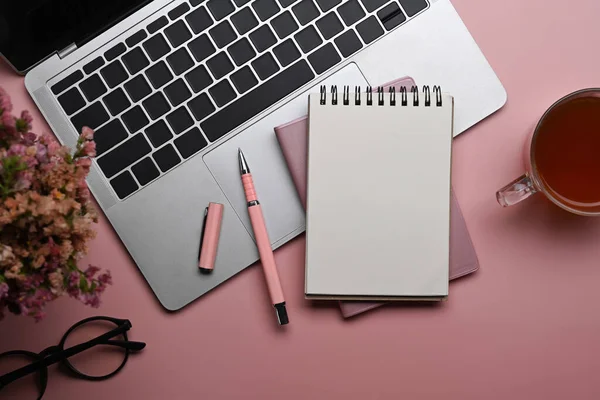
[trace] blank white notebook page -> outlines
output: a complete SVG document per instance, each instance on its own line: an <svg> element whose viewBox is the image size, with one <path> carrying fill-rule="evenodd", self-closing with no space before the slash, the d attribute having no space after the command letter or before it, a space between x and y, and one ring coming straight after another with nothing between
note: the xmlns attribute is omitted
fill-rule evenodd
<svg viewBox="0 0 600 400"><path fill-rule="evenodd" d="M408 105L400 105L400 94L395 94L396 106L390 105L391 94L384 93L384 105L378 105L378 95L373 93L373 106L366 105L366 94L362 93L361 105L354 104L354 92L350 97L350 104L343 106L341 93L337 105L332 105L329 93L325 105L320 104L320 94L311 94L309 101L309 127L306 262L305 296L315 298L350 298L362 299L443 298L448 295L451 152L453 130L453 97L442 94L442 106L437 106L433 93L431 105L425 106L422 92L419 106L413 105L413 94L408 93Z"/></svg>

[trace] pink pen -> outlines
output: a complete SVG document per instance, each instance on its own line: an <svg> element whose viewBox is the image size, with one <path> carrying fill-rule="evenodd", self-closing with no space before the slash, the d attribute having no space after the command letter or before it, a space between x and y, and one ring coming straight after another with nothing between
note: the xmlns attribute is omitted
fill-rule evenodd
<svg viewBox="0 0 600 400"><path fill-rule="evenodd" d="M243 185L247 202L248 210L256 241L271 300L276 312L277 317L280 325L284 325L289 323L284 297L273 253L267 231L262 210L256 195L251 173L241 149L238 149L239 166Z"/></svg>

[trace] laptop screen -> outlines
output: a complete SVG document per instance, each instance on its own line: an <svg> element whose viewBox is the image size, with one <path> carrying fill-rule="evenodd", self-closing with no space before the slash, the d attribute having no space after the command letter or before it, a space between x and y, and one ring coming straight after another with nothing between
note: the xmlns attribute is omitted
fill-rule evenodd
<svg viewBox="0 0 600 400"><path fill-rule="evenodd" d="M18 71L24 71L55 52L62 50L74 42L79 46L153 0L11 0L2 2L0 9L0 52Z"/></svg>

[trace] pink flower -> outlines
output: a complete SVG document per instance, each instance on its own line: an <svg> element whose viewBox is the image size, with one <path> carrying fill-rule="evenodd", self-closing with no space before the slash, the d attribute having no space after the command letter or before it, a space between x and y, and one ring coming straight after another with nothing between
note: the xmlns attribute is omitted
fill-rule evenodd
<svg viewBox="0 0 600 400"><path fill-rule="evenodd" d="M33 119L28 111L23 111L20 118L15 120L15 126L17 131L24 134L30 131L32 127L32 123Z"/></svg>
<svg viewBox="0 0 600 400"><path fill-rule="evenodd" d="M0 114L6 113L7 114L11 112L12 112L12 105L10 97L8 95L5 90L1 87L0 88Z"/></svg>
<svg viewBox="0 0 600 400"><path fill-rule="evenodd" d="M86 126L85 125L82 129L82 133L81 133L80 137L82 140L89 141L93 140L94 132L92 129Z"/></svg>
<svg viewBox="0 0 600 400"><path fill-rule="evenodd" d="M90 265L84 273L84 274L87 279L91 279L101 270L98 267Z"/></svg>
<svg viewBox="0 0 600 400"><path fill-rule="evenodd" d="M52 157L58 154L59 151L61 147L60 144L52 140L48 143L47 150L48 156Z"/></svg>
<svg viewBox="0 0 600 400"><path fill-rule="evenodd" d="M16 143L12 145L11 145L8 151L8 155L11 156L16 155L20 156L24 156L26 152L27 148L28 147L22 144Z"/></svg>
<svg viewBox="0 0 600 400"><path fill-rule="evenodd" d="M97 294L95 293L83 293L79 295L80 302L81 300L85 305L89 305L93 308L98 308L100 305L100 300Z"/></svg>
<svg viewBox="0 0 600 400"><path fill-rule="evenodd" d="M92 225L99 220L85 181L92 163L90 157L96 156L96 146L93 141L94 131L88 128L83 129L74 153L60 144L50 135L38 136L32 132L32 115L27 111L21 112L18 118L11 114L13 107L6 92L0 87L0 180L2 192L0 199L0 319L6 310L29 316L37 320L43 318L45 305L65 293L93 307L98 307L100 303L99 296L112 281L110 272L100 273L99 267L91 266L82 271L77 264L87 252L87 242L96 235Z"/></svg>
<svg viewBox="0 0 600 400"><path fill-rule="evenodd" d="M102 274L98 277L98 281L105 285L111 285L112 283L112 279L110 271L106 271L106 272Z"/></svg>
<svg viewBox="0 0 600 400"><path fill-rule="evenodd" d="M95 142L91 141L88 141L83 145L82 150L84 156L93 157L97 156L96 155L96 146Z"/></svg>

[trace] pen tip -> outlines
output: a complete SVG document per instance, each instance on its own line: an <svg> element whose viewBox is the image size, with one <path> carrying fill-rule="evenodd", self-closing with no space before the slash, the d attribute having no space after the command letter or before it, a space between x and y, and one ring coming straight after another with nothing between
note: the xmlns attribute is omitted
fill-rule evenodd
<svg viewBox="0 0 600 400"><path fill-rule="evenodd" d="M241 149L239 147L238 149L238 158L240 171L242 175L250 173L250 170L248 166L244 155Z"/></svg>

